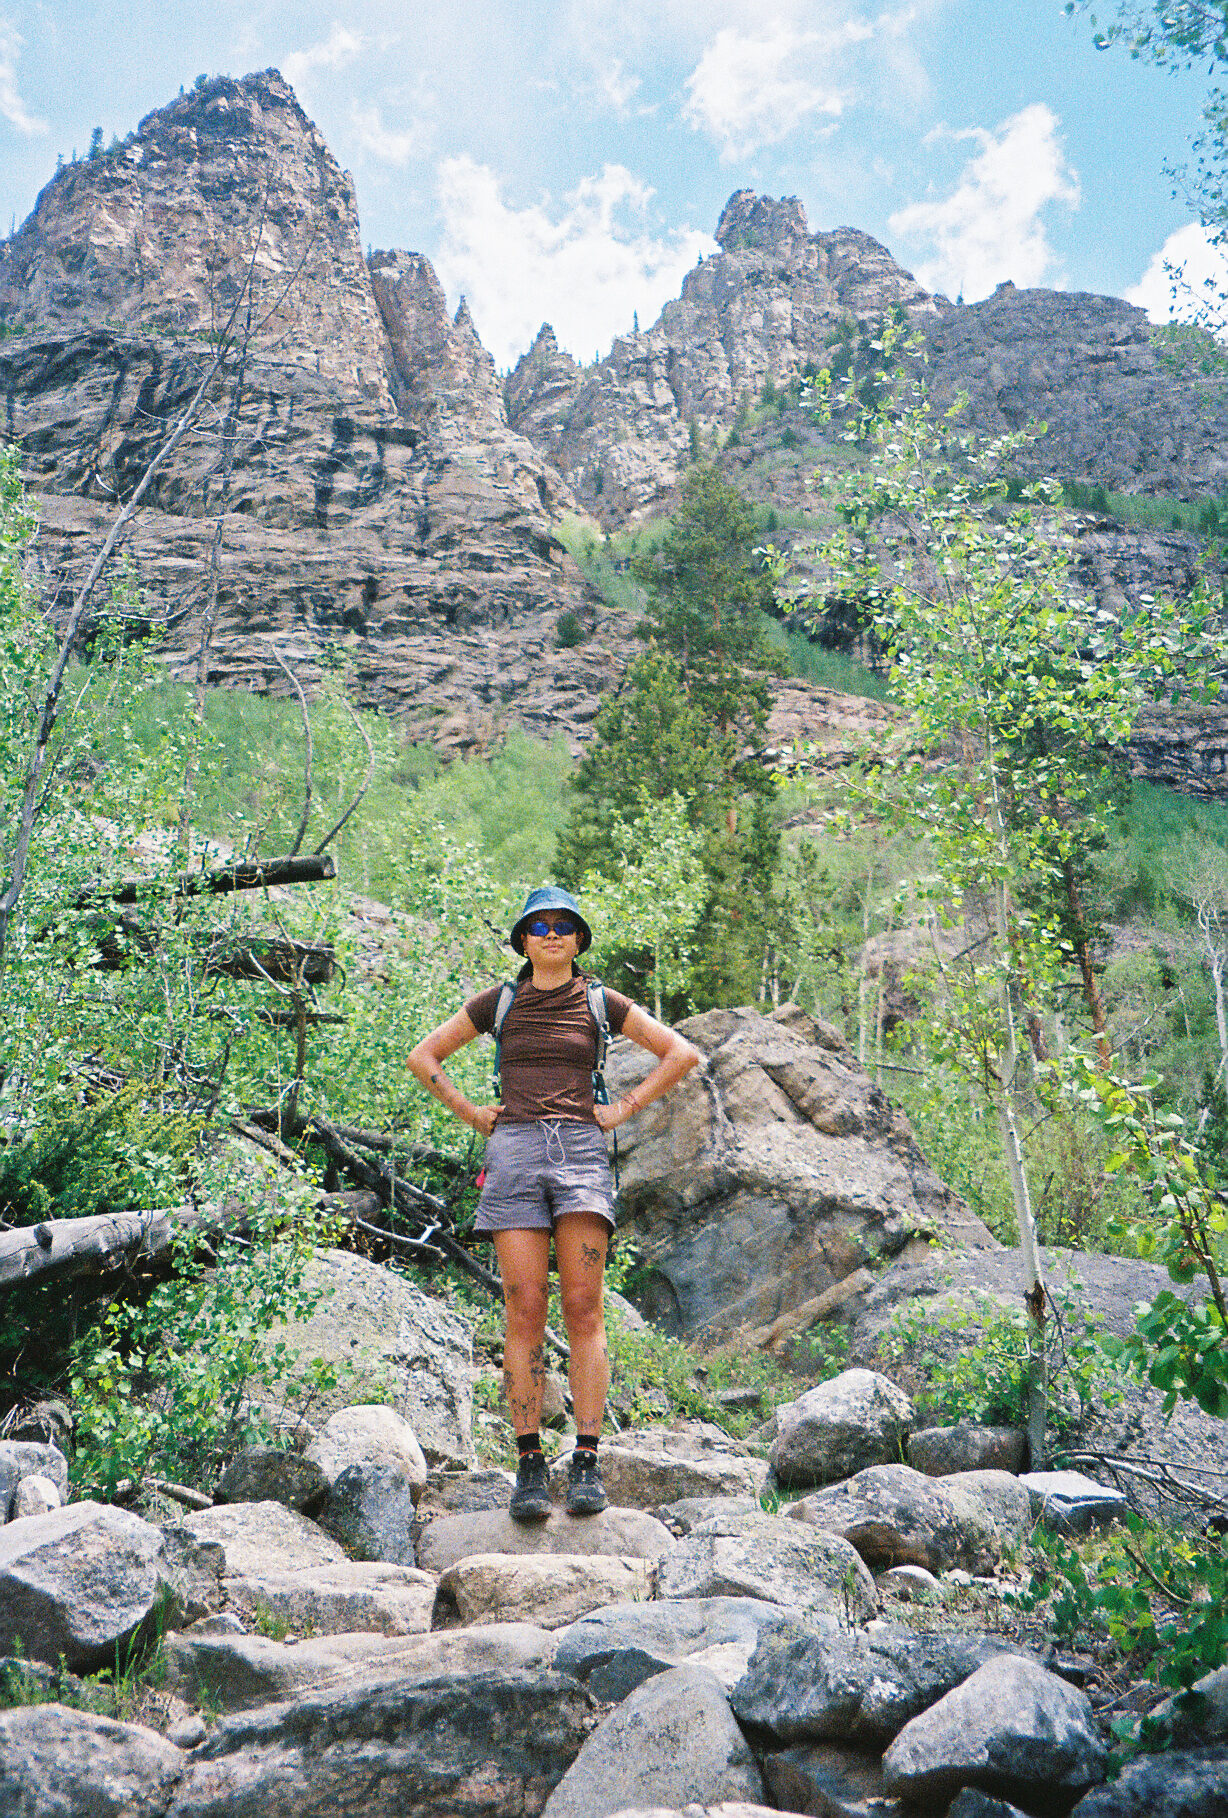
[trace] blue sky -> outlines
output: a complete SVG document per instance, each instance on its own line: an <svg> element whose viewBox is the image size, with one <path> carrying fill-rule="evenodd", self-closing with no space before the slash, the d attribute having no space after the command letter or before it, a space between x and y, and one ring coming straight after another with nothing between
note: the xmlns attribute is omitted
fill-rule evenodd
<svg viewBox="0 0 1228 1818"><path fill-rule="evenodd" d="M216 0L195 8L154 0L0 0L0 222L22 221L61 154L84 153L95 124L121 137L198 75L279 67L356 185L364 242L428 253L454 302L465 292L480 332L502 367L512 362L545 318L578 358L589 359L638 318L646 328L710 240L723 201L737 187L802 197L813 230L847 223L875 235L928 286L975 301L1002 280L1129 295L1161 309L1168 288L1157 263L1164 250L1196 254L1201 238L1162 167L1181 160L1197 127L1203 76L1161 72L1095 49L1087 13L1068 19L1059 0L708 0L389 0L383 4Z"/></svg>

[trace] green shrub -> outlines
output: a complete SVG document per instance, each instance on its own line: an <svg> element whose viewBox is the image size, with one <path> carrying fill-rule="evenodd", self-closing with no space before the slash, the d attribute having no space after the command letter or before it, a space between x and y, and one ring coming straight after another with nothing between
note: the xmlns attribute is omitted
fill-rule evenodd
<svg viewBox="0 0 1228 1818"><path fill-rule="evenodd" d="M556 622L555 639L557 648L575 648L585 641L585 631L575 611L568 610L560 614Z"/></svg>
<svg viewBox="0 0 1228 1818"><path fill-rule="evenodd" d="M285 1342L269 1337L278 1322L311 1315L324 1290L308 1286L304 1275L316 1243L330 1234L326 1223L303 1206L254 1211L247 1238L219 1245L216 1266L202 1271L190 1255L191 1239L186 1239L177 1256L181 1273L152 1292L144 1302L118 1301L75 1343L69 1384L75 1417L74 1487L81 1493L113 1497L122 1478L137 1484L150 1473L211 1490L226 1453L251 1439L270 1439L245 1404L257 1387L305 1396L336 1385L332 1367L302 1364Z"/></svg>
<svg viewBox="0 0 1228 1818"><path fill-rule="evenodd" d="M201 1119L156 1111L146 1104L141 1088L133 1085L84 1103L63 1089L41 1104L39 1126L27 1136L0 1146L0 1221L13 1226L167 1205L181 1199L185 1162L197 1145Z"/></svg>

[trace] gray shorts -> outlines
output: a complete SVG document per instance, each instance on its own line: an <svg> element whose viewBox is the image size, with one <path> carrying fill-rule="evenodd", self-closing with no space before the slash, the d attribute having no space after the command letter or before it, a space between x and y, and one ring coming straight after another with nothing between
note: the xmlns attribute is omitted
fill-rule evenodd
<svg viewBox="0 0 1228 1818"><path fill-rule="evenodd" d="M486 1146L485 1177L474 1227L478 1233L517 1229L553 1229L557 1218L572 1213L598 1214L614 1229L613 1189L605 1135L599 1126L575 1120L557 1119L527 1123L497 1124Z"/></svg>

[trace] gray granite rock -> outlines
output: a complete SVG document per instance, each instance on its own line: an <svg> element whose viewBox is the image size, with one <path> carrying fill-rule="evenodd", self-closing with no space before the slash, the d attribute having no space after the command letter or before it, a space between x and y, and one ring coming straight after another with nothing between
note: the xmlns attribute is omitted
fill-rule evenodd
<svg viewBox="0 0 1228 1818"><path fill-rule="evenodd" d="M1004 1538L984 1500L961 1487L959 1478L936 1480L902 1465L871 1466L845 1482L819 1490L791 1505L788 1512L794 1519L847 1539L871 1567L881 1570L897 1564L916 1564L938 1574L956 1566L976 1573L989 1570L1000 1556Z"/></svg>
<svg viewBox="0 0 1228 1818"><path fill-rule="evenodd" d="M663 1802L679 1806L725 1800L763 1801L763 1781L717 1677L705 1668L691 1665L675 1668L638 1686L595 1731L547 1801L543 1818L604 1818L627 1807Z"/></svg>
<svg viewBox="0 0 1228 1818"><path fill-rule="evenodd" d="M217 1496L221 1501L239 1503L275 1501L301 1512L320 1506L328 1488L328 1480L319 1466L301 1455L278 1447L254 1445L243 1448L229 1463L218 1483Z"/></svg>
<svg viewBox="0 0 1228 1818"><path fill-rule="evenodd" d="M1087 1533L1094 1527L1104 1526L1124 1519L1129 1509L1128 1500L1120 1490L1099 1483L1080 1472L1066 1470L1028 1473L1019 1479L1030 1495L1033 1516L1049 1528L1060 1533Z"/></svg>
<svg viewBox="0 0 1228 1818"><path fill-rule="evenodd" d="M20 1479L13 1494L11 1509L11 1519L16 1519L49 1514L63 1506L63 1500L54 1482L49 1478L38 1475L30 1475Z"/></svg>
<svg viewBox="0 0 1228 1818"><path fill-rule="evenodd" d="M115 1653L154 1621L172 1595L170 1569L161 1531L126 1511L85 1500L47 1514L12 1521L0 1530L0 1653L22 1650L29 1658L55 1666L62 1656L72 1671L90 1671L115 1662Z"/></svg>
<svg viewBox="0 0 1228 1818"><path fill-rule="evenodd" d="M418 1542L418 1563L423 1569L438 1574L468 1555L482 1553L609 1554L660 1560L673 1550L675 1539L662 1524L643 1512L611 1506L596 1516L574 1517L559 1509L544 1521L530 1525L514 1522L505 1509L439 1517L424 1528Z"/></svg>
<svg viewBox="0 0 1228 1818"><path fill-rule="evenodd" d="M193 1755L165 1818L238 1818L238 1814L293 1814L293 1818L332 1818L359 1812L362 1818L404 1818L410 1813L448 1814L450 1818L498 1818L505 1813L539 1813L593 1727L596 1715L590 1694L575 1681L537 1667L519 1671L445 1672L369 1680L224 1718Z"/></svg>
<svg viewBox="0 0 1228 1818"><path fill-rule="evenodd" d="M308 1320L288 1320L279 1334L290 1350L305 1360L319 1356L340 1366L339 1387L324 1396L322 1405L330 1414L355 1404L387 1403L409 1424L428 1463L465 1467L472 1461L472 1344L469 1324L449 1306L411 1286L404 1277L345 1251L319 1252L307 1269L307 1286L321 1288L325 1294Z"/></svg>
<svg viewBox="0 0 1228 1818"><path fill-rule="evenodd" d="M1228 1810L1228 1748L1222 1746L1194 1751L1176 1751L1140 1758L1125 1765L1118 1780L1089 1792L1075 1808L1071 1818L1222 1818Z"/></svg>
<svg viewBox="0 0 1228 1818"><path fill-rule="evenodd" d="M574 1623L561 1634L553 1661L558 1671L570 1673L584 1681L602 1703L618 1703L647 1678L686 1663L709 1667L727 1688L742 1678L762 1634L788 1620L779 1605L751 1598L715 1597L690 1599L661 1599L647 1604L625 1604L596 1611Z"/></svg>
<svg viewBox="0 0 1228 1818"><path fill-rule="evenodd" d="M906 1818L904 1805L884 1794L881 1762L876 1754L821 1743L768 1752L761 1757L765 1784L778 1810L793 1813L820 1813L825 1818Z"/></svg>
<svg viewBox="0 0 1228 1818"><path fill-rule="evenodd" d="M55 1444L10 1440L0 1442L0 1521L8 1519L17 1485L25 1478L35 1476L49 1479L57 1488L60 1503L67 1502L69 1491L69 1473L67 1457Z"/></svg>
<svg viewBox="0 0 1228 1818"><path fill-rule="evenodd" d="M883 1756L886 1791L915 1802L951 1798L964 1787L973 1787L1036 1810L1064 1812L1085 1792L1104 1778L1106 1753L1086 1695L1032 1661L1005 1654L987 1663L902 1729Z"/></svg>
<svg viewBox="0 0 1228 1818"><path fill-rule="evenodd" d="M994 1243L988 1231L943 1187L921 1155L905 1120L847 1053L836 1052L818 1025L793 1005L766 1016L752 1008L711 1010L678 1025L706 1058L672 1094L620 1129L621 1226L653 1261L637 1288L638 1302L655 1323L676 1334L764 1328L874 1259L899 1253L918 1228L959 1232L967 1242ZM612 1051L606 1072L611 1094L627 1092L647 1074L651 1058L629 1043Z"/></svg>
<svg viewBox="0 0 1228 1818"><path fill-rule="evenodd" d="M401 1636L355 1633L300 1640L294 1645L205 1623L165 1638L166 1687L190 1703L204 1703L210 1711L230 1713L353 1684L405 1678L426 1679L448 1674L479 1674L550 1666L555 1638L529 1623L493 1624L477 1629Z"/></svg>
<svg viewBox="0 0 1228 1818"><path fill-rule="evenodd" d="M754 1516L762 1508L757 1497L716 1497L700 1496L684 1498L649 1509L651 1513L673 1531L683 1535L691 1533L697 1526L708 1520L736 1515Z"/></svg>
<svg viewBox="0 0 1228 1818"><path fill-rule="evenodd" d="M0 1711L0 1811L8 1818L160 1818L183 1771L185 1758L181 1750L149 1729L52 1703Z"/></svg>
<svg viewBox="0 0 1228 1818"><path fill-rule="evenodd" d="M769 1461L779 1483L790 1489L840 1482L868 1466L898 1462L914 1417L910 1400L887 1378L873 1371L852 1369L804 1393L797 1401L777 1407L777 1430Z"/></svg>
<svg viewBox="0 0 1228 1818"><path fill-rule="evenodd" d="M906 1446L906 1462L915 1469L935 1478L968 1471L994 1470L1017 1473L1023 1469L1027 1454L1026 1436L1020 1429L1012 1427L984 1427L962 1422L951 1426L929 1427L911 1433Z"/></svg>
<svg viewBox="0 0 1228 1818"><path fill-rule="evenodd" d="M645 1443L632 1433L625 1439L601 1443L601 1472L610 1498L622 1506L652 1510L655 1506L689 1498L748 1497L755 1501L767 1478L767 1468L761 1460L711 1451L696 1458L672 1449L669 1435L653 1435ZM565 1452L553 1463L550 1473L551 1490L561 1501L565 1493L570 1451Z"/></svg>
<svg viewBox="0 0 1228 1818"><path fill-rule="evenodd" d="M758 1511L746 1514L717 1515L701 1523L676 1544L658 1571L658 1595L664 1598L750 1597L777 1603L795 1613L832 1622L863 1620L877 1611L877 1595L871 1575L852 1546L840 1538Z"/></svg>
<svg viewBox="0 0 1228 1818"><path fill-rule="evenodd" d="M745 1674L732 1693L733 1707L741 1722L772 1735L778 1742L833 1741L882 1750L908 1723L992 1660L1015 1651L993 1638L955 1633L920 1633L876 1623L869 1631L819 1630L788 1621L763 1633Z"/></svg>
<svg viewBox="0 0 1228 1818"><path fill-rule="evenodd" d="M417 1486L396 1463L358 1462L344 1468L330 1485L320 1516L321 1524L357 1558L413 1565L415 1561L414 1521Z"/></svg>

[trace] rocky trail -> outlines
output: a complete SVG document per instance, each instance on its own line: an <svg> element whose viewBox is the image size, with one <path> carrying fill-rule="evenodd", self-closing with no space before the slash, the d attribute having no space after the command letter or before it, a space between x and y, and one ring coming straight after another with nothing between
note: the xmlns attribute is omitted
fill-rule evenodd
<svg viewBox="0 0 1228 1818"><path fill-rule="evenodd" d="M1222 1813L1228 1778L1228 1672L1214 1675L1202 1747L1165 1757L1165 1791L1153 1792L1157 1764L1146 1757L1106 1787L1105 1680L1091 1655L1059 1655L1006 1614L1015 1556L1036 1523L1108 1518L1113 1497L1085 1510L1043 1474L1019 1474L1021 1436L969 1427L918 1432L909 1399L882 1374L853 1368L780 1409L768 1457L701 1421L621 1435L604 1453L612 1504L603 1514L518 1526L507 1516L508 1472L430 1465L410 1423L386 1404L339 1408L298 1452L253 1447L233 1460L213 1505L155 1520L90 1501L61 1505L68 1464L55 1447L17 1442L0 1446L0 1471L13 1516L0 1533L0 1670L10 1699L20 1682L29 1701L0 1712L0 1809L14 1818L243 1818L250 1814L592 1818L627 1811L768 1810L859 1818L1155 1813ZM155 1651L132 1722L98 1714L90 1673L144 1644ZM789 1500L770 1513L761 1500L769 1484Z"/></svg>
<svg viewBox="0 0 1228 1818"><path fill-rule="evenodd" d="M1039 1618L1013 1602L1038 1525L1077 1530L1121 1515L1120 1468L1085 1477L1030 1472L1019 1431L932 1419L933 1364L890 1350L898 1310L929 1308L955 1351L991 1308L1015 1306L1017 1263L931 1174L906 1125L829 1029L792 1010L710 1012L684 1026L709 1061L674 1095L669 1136L646 1115L624 1157L625 1222L645 1261L640 1294L675 1331L783 1354L817 1322L842 1321L849 1368L799 1391L741 1441L707 1420L646 1416L617 1379L602 1460L611 1506L593 1518L566 1514L566 1388L552 1378L547 1418L555 1512L541 1525L517 1526L506 1511L513 1478L480 1456L502 1423L477 1385L492 1380L475 1347L474 1315L362 1256L325 1250L309 1265L323 1298L282 1329L289 1352L346 1366L308 1408L264 1408L279 1443L243 1447L208 1493L148 1485L138 1508L70 1500L67 1447L19 1434L0 1450L0 1814L12 1818L518 1818L779 1810L838 1818L1041 1818L1074 1810L1083 1818L1211 1818L1228 1810L1228 1668L1210 1676L1203 1717L1162 1760L1143 1757L1106 1782L1110 1718L1151 1709L1159 1697L1090 1636L1055 1649ZM1164 1426L1158 1391L1141 1390L1092 1413L1080 1439L1116 1464L1162 1444L1190 1478L1215 1486L1228 1470L1222 1423L1188 1409ZM1144 1263L1050 1254L1053 1287L1119 1330L1163 1278ZM619 1295L609 1295L615 1335L645 1323ZM620 1044L610 1059L616 1083L642 1062ZM753 1410L758 1390L725 1390L724 1405Z"/></svg>

